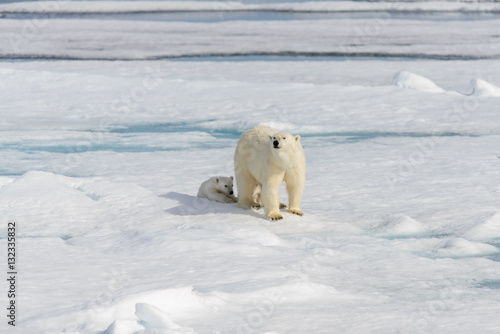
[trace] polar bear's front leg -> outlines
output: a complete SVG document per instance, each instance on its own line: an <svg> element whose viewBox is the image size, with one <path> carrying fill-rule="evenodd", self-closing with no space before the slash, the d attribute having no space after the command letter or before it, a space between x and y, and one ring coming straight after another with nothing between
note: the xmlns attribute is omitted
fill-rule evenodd
<svg viewBox="0 0 500 334"><path fill-rule="evenodd" d="M236 199L234 199L227 195L222 193L214 192L215 193L210 193L207 198L210 200L219 202L224 203L235 203L236 201Z"/></svg>
<svg viewBox="0 0 500 334"><path fill-rule="evenodd" d="M288 194L289 198L289 208L288 212L301 216L305 213L300 209L300 205L304 189L305 183L305 176L294 171L286 174L285 176L285 180Z"/></svg>
<svg viewBox="0 0 500 334"><path fill-rule="evenodd" d="M266 175L263 180L262 187L262 201L264 205L264 209L266 216L273 220L280 220L284 218L280 213L279 189L281 184L283 181L283 174L273 174L271 175Z"/></svg>
<svg viewBox="0 0 500 334"><path fill-rule="evenodd" d="M236 197L233 195L227 195L232 202L233 203L237 203L238 201L237 197Z"/></svg>

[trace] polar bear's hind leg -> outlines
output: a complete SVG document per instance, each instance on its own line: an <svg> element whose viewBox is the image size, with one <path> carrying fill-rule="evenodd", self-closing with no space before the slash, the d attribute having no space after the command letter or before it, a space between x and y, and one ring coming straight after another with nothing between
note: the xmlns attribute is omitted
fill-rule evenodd
<svg viewBox="0 0 500 334"><path fill-rule="evenodd" d="M258 205L258 203L255 203L254 198L255 190L257 182L253 176L247 171L242 171L236 175L237 186L238 190L238 207L245 209L249 209L254 206Z"/></svg>
<svg viewBox="0 0 500 334"><path fill-rule="evenodd" d="M262 185L258 183L256 183L254 190L253 199L253 203L252 207L256 209L262 208L263 204L261 196L262 189Z"/></svg>

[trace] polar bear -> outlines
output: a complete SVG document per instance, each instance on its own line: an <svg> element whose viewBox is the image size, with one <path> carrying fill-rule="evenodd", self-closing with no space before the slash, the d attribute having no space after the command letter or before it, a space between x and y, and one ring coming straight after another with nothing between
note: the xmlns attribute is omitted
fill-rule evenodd
<svg viewBox="0 0 500 334"><path fill-rule="evenodd" d="M283 218L279 209L287 206L279 202L279 191L282 181L286 182L289 199L289 212L300 216L304 214L300 208L305 182L306 163L303 149L300 143L300 136L293 136L289 133L279 132L267 126L259 126L244 132L239 140L235 151L234 160L236 183L238 190L238 206L243 209L264 206L265 215L272 220L279 220Z"/></svg>
<svg viewBox="0 0 500 334"><path fill-rule="evenodd" d="M203 198L224 203L233 203L237 202L237 198L233 194L233 177L222 177L212 177L208 180L202 183L199 189L197 196Z"/></svg>

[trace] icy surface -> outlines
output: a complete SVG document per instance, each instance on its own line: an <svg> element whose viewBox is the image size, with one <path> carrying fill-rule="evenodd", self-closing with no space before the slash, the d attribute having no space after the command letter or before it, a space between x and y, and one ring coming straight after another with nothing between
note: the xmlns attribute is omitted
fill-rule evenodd
<svg viewBox="0 0 500 334"><path fill-rule="evenodd" d="M319 60L290 58L195 61L154 60L146 61L4 61L0 63L0 161L0 202L1 206L0 247L6 250L7 221L18 222L19 313L16 329L21 333L192 333L497 333L500 329L500 184L499 59L449 61L342 57ZM307 159L306 189L302 203L303 218L285 213L283 222L266 221L261 210L242 211L236 205L213 202L195 197L200 183L214 175L234 175L232 157L241 132L260 123L300 135ZM18 50L26 55L30 49L64 58L70 44L78 56L102 54L117 59L121 53L134 59L159 50L153 38L149 47L131 44L124 48L93 49L97 42L85 43L83 36L108 39L129 23L133 42L167 31L155 29L164 25L182 32L186 54L195 54L202 43L196 32L207 31L214 35L211 44L228 31L254 33L254 22L218 23L163 23L71 18L47 20L46 31L58 32L33 39ZM484 36L456 44L441 30L451 44L441 48L433 36L422 33L417 38L432 54L488 56L499 45L493 32L497 19L452 23L432 18L433 23L463 36ZM260 45L250 36L239 36L237 45L219 43L218 52L247 52L249 45L260 53L268 47L283 47L296 38L298 51L304 46L297 22L261 21L262 31L282 24L281 37ZM406 31L399 19L388 19L387 27L401 23L398 31L418 53L423 50L411 40L417 26L427 27L423 19L410 19ZM0 19L2 30L17 31L28 19ZM345 32L355 35L357 25L346 25L338 37L349 39ZM380 45L381 50L399 52L396 44ZM327 30L331 20L318 20L318 27ZM283 186L280 199L288 200ZM481 45L491 46L483 54ZM4 320L1 329L10 330ZM303 20L304 26L317 22Z"/></svg>
<svg viewBox="0 0 500 334"><path fill-rule="evenodd" d="M307 2L259 4L226 2L142 1L57 1L53 2L23 2L0 5L0 32L0 57L12 59L87 59L154 60L181 57L260 56L299 56L378 57L428 59L500 59L500 44L498 38L500 3L478 2ZM430 11L428 16L423 16L422 12Z"/></svg>
<svg viewBox="0 0 500 334"><path fill-rule="evenodd" d="M493 1L480 1L476 2L460 1L403 1L399 2L389 1L303 1L292 0L288 1L284 0L264 1L254 0L232 1L146 1L139 0L133 1L83 1L79 0L53 1L34 1L8 3L0 5L0 10L5 12L28 13L62 13L66 12L73 13L126 12L181 11L279 11L312 12L328 12L387 11L396 12L400 11L415 12L496 12L500 11L500 4Z"/></svg>

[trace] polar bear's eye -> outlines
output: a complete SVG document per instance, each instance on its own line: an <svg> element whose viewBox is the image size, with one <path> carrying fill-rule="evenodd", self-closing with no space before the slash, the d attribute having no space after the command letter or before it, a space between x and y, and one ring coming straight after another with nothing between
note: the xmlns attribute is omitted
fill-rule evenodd
<svg viewBox="0 0 500 334"><path fill-rule="evenodd" d="M229 186L225 185L226 188Z"/></svg>
<svg viewBox="0 0 500 334"><path fill-rule="evenodd" d="M283 137L284 141L286 138L287 137Z"/></svg>

